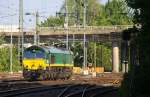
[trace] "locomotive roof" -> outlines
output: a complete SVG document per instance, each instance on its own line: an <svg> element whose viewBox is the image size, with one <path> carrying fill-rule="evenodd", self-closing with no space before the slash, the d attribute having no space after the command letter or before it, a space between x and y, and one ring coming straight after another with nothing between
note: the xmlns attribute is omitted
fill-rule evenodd
<svg viewBox="0 0 150 97"><path fill-rule="evenodd" d="M56 53L70 54L72 54L72 52L66 49L62 48L58 48L51 46L39 46L33 45L35 46L32 46L26 49L27 50L33 49L31 50L37 49L45 51L45 52Z"/></svg>

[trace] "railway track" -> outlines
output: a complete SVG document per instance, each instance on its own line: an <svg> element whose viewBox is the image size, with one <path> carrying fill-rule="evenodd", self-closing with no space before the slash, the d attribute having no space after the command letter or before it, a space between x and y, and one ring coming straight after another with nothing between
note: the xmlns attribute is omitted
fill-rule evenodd
<svg viewBox="0 0 150 97"><path fill-rule="evenodd" d="M9 90L20 88L30 87L33 86L31 87L35 86L39 86L40 84L35 81L36 82L31 82L24 80L2 80L0 83L0 91Z"/></svg>
<svg viewBox="0 0 150 97"><path fill-rule="evenodd" d="M81 86L79 85L71 86L64 89L65 90L61 92L57 97L96 97L105 96L107 97L114 94L113 93L113 92L117 92L118 90L118 88L115 88L111 86L112 87L108 86L110 87L106 86L105 87L103 86L89 85L84 84L86 85L81 85ZM111 92L112 94L110 94ZM112 97L114 96L110 96ZM115 95L114 97L116 97Z"/></svg>
<svg viewBox="0 0 150 97"><path fill-rule="evenodd" d="M111 87L110 86L108 87L92 85L84 84L63 84L65 85L60 85L46 86L34 87L18 89L9 90L5 91L1 91L0 93L0 97L31 97L35 96L36 97L100 97L102 95L112 95L109 93L114 92L118 91L117 90L117 88Z"/></svg>
<svg viewBox="0 0 150 97"><path fill-rule="evenodd" d="M110 87L95 87L91 88L86 88L82 91L77 92L68 94L69 95L63 96L66 97L99 97L103 95L107 95L106 97L108 97L109 94L110 97L109 93L112 92L116 92L118 89Z"/></svg>
<svg viewBox="0 0 150 97"><path fill-rule="evenodd" d="M93 87L95 85L82 84L84 85L79 84L77 85L73 85L64 89L65 90L61 92L57 97L65 97L69 94L76 93L82 91L83 91L87 88Z"/></svg>
<svg viewBox="0 0 150 97"><path fill-rule="evenodd" d="M34 97L32 96L39 97L118 97L116 96L111 96L109 95L114 95L114 92L117 92L117 88L111 87L109 86L116 86L113 84L108 84L113 82L113 80L111 79L107 79L107 78L102 80L102 78L91 78L93 79L87 78L82 77L74 80L65 80L47 81L27 81L23 79L19 80L18 79L14 80L8 79L4 79L0 81L0 97ZM107 83L106 85L104 84ZM102 85L103 83L103 87ZM102 82L103 81L105 82ZM102 86L99 86L100 85Z"/></svg>
<svg viewBox="0 0 150 97"><path fill-rule="evenodd" d="M55 85L53 86L47 86L33 87L28 88L16 89L5 91L1 91L0 93L0 97L21 97L19 96L24 97L32 97L29 95L37 94L38 93L42 93L43 92L44 93L48 91L54 91L55 90L60 91L61 90L62 91L63 90L68 86L70 85L63 85L61 86L57 85L59 86ZM36 97L38 97L37 95ZM39 97L41 97L40 95Z"/></svg>

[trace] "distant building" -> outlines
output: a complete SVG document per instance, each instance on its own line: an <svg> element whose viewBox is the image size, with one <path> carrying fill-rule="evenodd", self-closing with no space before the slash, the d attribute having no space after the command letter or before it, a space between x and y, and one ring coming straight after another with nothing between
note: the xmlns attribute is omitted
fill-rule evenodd
<svg viewBox="0 0 150 97"><path fill-rule="evenodd" d="M0 25L0 32L19 32L19 25ZM35 28L31 27L26 28L22 29L25 31L23 32L34 32L35 30Z"/></svg>
<svg viewBox="0 0 150 97"><path fill-rule="evenodd" d="M0 25L0 32L19 32L19 26L17 25Z"/></svg>
<svg viewBox="0 0 150 97"><path fill-rule="evenodd" d="M4 48L9 47L12 45L10 44L2 44L1 43L0 48ZM34 44L29 43L25 43L24 46L26 48L27 48L33 45Z"/></svg>

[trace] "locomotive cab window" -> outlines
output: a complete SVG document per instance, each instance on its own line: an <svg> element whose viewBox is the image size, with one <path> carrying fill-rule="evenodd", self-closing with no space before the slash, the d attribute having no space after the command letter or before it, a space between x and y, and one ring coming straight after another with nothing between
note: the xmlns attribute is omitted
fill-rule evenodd
<svg viewBox="0 0 150 97"><path fill-rule="evenodd" d="M34 58L35 54L34 56L34 52L33 54L30 50L26 50L24 53L24 58L31 59L29 58Z"/></svg>
<svg viewBox="0 0 150 97"><path fill-rule="evenodd" d="M24 51L24 58L28 59L37 58L46 58L46 55L44 50L39 48L30 48Z"/></svg>
<svg viewBox="0 0 150 97"><path fill-rule="evenodd" d="M40 50L36 50L36 58L45 58L46 56L44 51Z"/></svg>

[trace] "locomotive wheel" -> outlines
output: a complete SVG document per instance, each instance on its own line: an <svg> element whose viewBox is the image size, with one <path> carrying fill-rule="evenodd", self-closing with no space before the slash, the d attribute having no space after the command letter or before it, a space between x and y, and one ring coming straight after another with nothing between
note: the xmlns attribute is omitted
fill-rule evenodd
<svg viewBox="0 0 150 97"><path fill-rule="evenodd" d="M42 73L42 80L46 80L47 79L47 75L45 71Z"/></svg>
<svg viewBox="0 0 150 97"><path fill-rule="evenodd" d="M52 75L49 71L49 79L52 80Z"/></svg>
<svg viewBox="0 0 150 97"><path fill-rule="evenodd" d="M39 79L42 80L46 80L46 78L45 71L41 70L39 70Z"/></svg>
<svg viewBox="0 0 150 97"><path fill-rule="evenodd" d="M31 71L25 70L24 68L23 73L23 75L24 79L29 80L31 79Z"/></svg>
<svg viewBox="0 0 150 97"><path fill-rule="evenodd" d="M54 80L54 73L51 73L51 79Z"/></svg>
<svg viewBox="0 0 150 97"><path fill-rule="evenodd" d="M23 72L23 76L26 80L27 79L28 71L24 69Z"/></svg>
<svg viewBox="0 0 150 97"><path fill-rule="evenodd" d="M54 72L53 80L56 80L57 78L57 74L58 73Z"/></svg>
<svg viewBox="0 0 150 97"><path fill-rule="evenodd" d="M49 73L48 71L45 71L46 80L48 80L50 78Z"/></svg>
<svg viewBox="0 0 150 97"><path fill-rule="evenodd" d="M59 75L59 79L64 79L64 74L60 73Z"/></svg>

